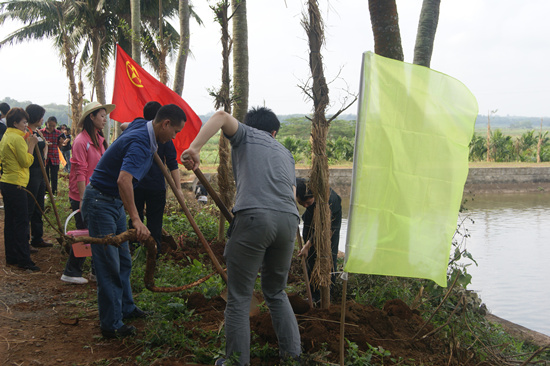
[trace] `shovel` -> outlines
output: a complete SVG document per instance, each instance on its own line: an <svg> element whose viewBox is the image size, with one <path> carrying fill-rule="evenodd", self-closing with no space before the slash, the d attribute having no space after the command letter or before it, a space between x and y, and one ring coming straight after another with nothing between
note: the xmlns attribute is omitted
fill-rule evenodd
<svg viewBox="0 0 550 366"><path fill-rule="evenodd" d="M198 237L213 263L216 269L226 284L227 284L227 274L221 266L219 262L199 228L185 203L183 195L180 190L178 190L172 177L160 158L155 151L154 156L155 163L159 166L182 208L186 216ZM250 316L256 315L260 312L258 299L253 294L250 306ZM213 193L219 198L209 183L208 185ZM221 297L227 300L227 296L224 297L223 292ZM219 203L223 205L220 199Z"/></svg>

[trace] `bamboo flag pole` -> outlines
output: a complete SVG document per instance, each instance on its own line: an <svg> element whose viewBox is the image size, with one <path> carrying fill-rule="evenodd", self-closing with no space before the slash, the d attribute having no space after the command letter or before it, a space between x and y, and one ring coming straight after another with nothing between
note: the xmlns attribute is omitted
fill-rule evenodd
<svg viewBox="0 0 550 366"><path fill-rule="evenodd" d="M344 273L342 277L343 279L343 285L341 305L340 333L340 366L344 366L345 354L345 340L344 336L345 332L345 322L346 308L347 286L347 273Z"/></svg>

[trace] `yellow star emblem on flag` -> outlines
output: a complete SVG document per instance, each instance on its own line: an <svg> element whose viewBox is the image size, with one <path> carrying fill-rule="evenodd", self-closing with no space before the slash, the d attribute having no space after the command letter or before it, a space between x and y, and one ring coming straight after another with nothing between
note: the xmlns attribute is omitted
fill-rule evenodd
<svg viewBox="0 0 550 366"><path fill-rule="evenodd" d="M127 61L126 64L126 71L129 78L132 83L133 84L138 87L143 88L143 86L138 72L133 64L129 61Z"/></svg>

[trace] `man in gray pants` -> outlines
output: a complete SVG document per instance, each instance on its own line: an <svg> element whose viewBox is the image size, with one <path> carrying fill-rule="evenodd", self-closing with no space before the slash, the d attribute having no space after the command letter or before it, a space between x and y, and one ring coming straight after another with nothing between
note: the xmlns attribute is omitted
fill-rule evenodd
<svg viewBox="0 0 550 366"><path fill-rule="evenodd" d="M200 160L199 154L203 145L220 129L229 140L232 147L233 171L237 189L236 200L233 210L235 217L230 230L231 234L225 249L228 279L228 295L225 313L226 357L237 357L239 365L247 365L250 361L250 337L249 308L257 274L261 269L261 283L265 301L270 310L273 324L278 339L281 358L299 359L301 351L300 336L296 319L285 291L299 218L295 200L295 175L294 160L290 152L274 139L281 125L275 114L266 107L249 110L244 120L244 125L228 114L220 111L213 115L203 127L188 149L182 153L181 159L189 170L198 168ZM225 365L225 359L218 359L215 365Z"/></svg>

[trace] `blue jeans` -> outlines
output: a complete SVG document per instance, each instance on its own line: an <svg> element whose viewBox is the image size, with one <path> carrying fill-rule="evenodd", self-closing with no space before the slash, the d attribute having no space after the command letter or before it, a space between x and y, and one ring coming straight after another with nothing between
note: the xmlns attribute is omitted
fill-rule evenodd
<svg viewBox="0 0 550 366"><path fill-rule="evenodd" d="M94 265L97 282L98 305L100 321L101 330L116 330L123 326L123 318L131 313L136 307L133 300L130 279L132 263L128 242L124 242L120 247L98 244L92 245L92 258ZM82 209L83 219L87 224L90 236L100 238L110 234L118 235L126 230L126 216L121 199L106 195L89 185L87 185L82 202Z"/></svg>
<svg viewBox="0 0 550 366"><path fill-rule="evenodd" d="M64 168L64 170L66 173L70 173L71 165L70 159L71 157L71 150L67 150L62 152L64 158L66 162L66 164Z"/></svg>
<svg viewBox="0 0 550 366"><path fill-rule="evenodd" d="M270 311L274 329L277 335L281 358L290 357L297 358L301 352L301 342L297 321L285 291L294 245L299 218L294 214L262 209L251 209L237 212L234 221L231 236L227 242L225 251L228 279L228 295L225 313L226 329L226 356L229 357L233 354L240 354L239 365L247 365L250 361L250 319L249 312L255 281L260 270L262 290L265 301Z"/></svg>

